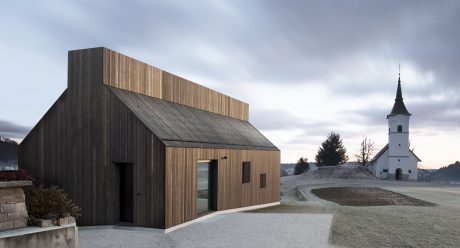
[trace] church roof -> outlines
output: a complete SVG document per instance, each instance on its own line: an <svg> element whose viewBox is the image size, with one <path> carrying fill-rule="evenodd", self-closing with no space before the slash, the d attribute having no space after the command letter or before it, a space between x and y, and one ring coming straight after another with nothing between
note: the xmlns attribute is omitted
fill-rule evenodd
<svg viewBox="0 0 460 248"><path fill-rule="evenodd" d="M410 116L411 115L408 111L405 105L403 100L401 86L401 81L399 76L398 81L398 85L397 92L394 105L392 109L390 114L387 117L396 115L401 114Z"/></svg>
<svg viewBox="0 0 460 248"><path fill-rule="evenodd" d="M383 155L386 150L388 150L389 146L387 143L374 157L368 164L369 165L370 165L376 162L379 158L380 157ZM410 153L420 162L421 162L421 159L416 155L415 154L412 150L409 149Z"/></svg>
<svg viewBox="0 0 460 248"><path fill-rule="evenodd" d="M388 149L388 144L384 146L374 157L368 164L369 165L375 163L380 156Z"/></svg>

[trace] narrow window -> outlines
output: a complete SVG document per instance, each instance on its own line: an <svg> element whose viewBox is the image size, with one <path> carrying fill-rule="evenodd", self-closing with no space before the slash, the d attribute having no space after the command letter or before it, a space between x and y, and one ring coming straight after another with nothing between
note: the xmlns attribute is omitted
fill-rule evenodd
<svg viewBox="0 0 460 248"><path fill-rule="evenodd" d="M242 171L242 183L250 183L251 162L243 162Z"/></svg>
<svg viewBox="0 0 460 248"><path fill-rule="evenodd" d="M402 132L402 125L398 125L397 129L399 134L400 133Z"/></svg>
<svg viewBox="0 0 460 248"><path fill-rule="evenodd" d="M266 173L262 173L261 175L260 173L260 188L265 188L266 186Z"/></svg>

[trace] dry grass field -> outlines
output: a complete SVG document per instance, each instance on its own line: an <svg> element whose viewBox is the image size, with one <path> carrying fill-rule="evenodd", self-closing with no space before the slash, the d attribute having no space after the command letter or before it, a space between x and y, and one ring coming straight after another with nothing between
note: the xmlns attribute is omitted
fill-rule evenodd
<svg viewBox="0 0 460 248"><path fill-rule="evenodd" d="M334 215L329 238L329 243L335 247L459 247L460 241L460 185L444 185L414 182L386 181L367 179L347 179L318 177L317 172L314 176L307 174L299 176L282 177L282 206L262 210L258 212L311 213L330 213ZM332 187L375 187L398 193L394 196L400 199L392 200L397 202L403 199L415 199L415 201L434 203L436 206L412 206L418 204L412 204L373 206L345 206L322 199L311 193L311 189L326 188ZM369 198L373 194L368 194Z"/></svg>

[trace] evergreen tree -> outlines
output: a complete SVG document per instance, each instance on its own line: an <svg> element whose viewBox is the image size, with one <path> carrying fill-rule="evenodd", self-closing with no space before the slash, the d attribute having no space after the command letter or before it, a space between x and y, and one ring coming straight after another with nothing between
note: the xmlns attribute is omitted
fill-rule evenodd
<svg viewBox="0 0 460 248"><path fill-rule="evenodd" d="M303 173L309 169L309 167L308 158L305 158L301 157L297 162L295 166L294 173L294 175L299 175Z"/></svg>
<svg viewBox="0 0 460 248"><path fill-rule="evenodd" d="M343 145L342 140L339 133L331 132L327 137L327 139L323 142L318 150L317 154L315 158L317 166L333 166L343 164L348 161L348 157L346 154L346 149Z"/></svg>

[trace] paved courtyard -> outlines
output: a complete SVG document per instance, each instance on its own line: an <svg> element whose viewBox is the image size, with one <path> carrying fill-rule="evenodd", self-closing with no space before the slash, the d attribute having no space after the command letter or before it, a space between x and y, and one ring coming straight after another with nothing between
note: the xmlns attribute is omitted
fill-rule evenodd
<svg viewBox="0 0 460 248"><path fill-rule="evenodd" d="M198 247L207 247L211 248L222 247L288 247L292 248L299 247L328 247L329 232L332 220L332 214L288 213L233 213L215 216L209 219L198 222L172 232L165 234L156 229L145 228L117 227L113 228L107 227L79 227L79 243L81 248L132 247L159 247L163 248Z"/></svg>

